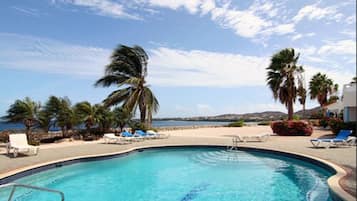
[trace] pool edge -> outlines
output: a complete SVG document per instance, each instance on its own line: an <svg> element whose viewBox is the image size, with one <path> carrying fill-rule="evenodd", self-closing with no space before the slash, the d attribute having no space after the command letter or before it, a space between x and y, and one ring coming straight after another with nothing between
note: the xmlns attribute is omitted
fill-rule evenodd
<svg viewBox="0 0 357 201"><path fill-rule="evenodd" d="M100 160L107 159L115 157L119 157L141 149L159 148L170 147L226 147L226 145L217 145L213 144L209 145L205 144L200 145L200 144L193 145L181 144L175 144L167 145L151 145L132 147L128 149L116 152L100 154L85 155L81 156L71 157L61 159L37 164L20 168L4 173L0 174L0 184L7 183L11 181L31 174L65 165L81 162L89 161L94 160ZM254 147L247 145L238 147L242 150L258 151L269 152L280 154L299 159L306 159L310 162L312 162L316 165L332 170L336 173L328 178L327 182L332 196L334 200L350 201L354 201L357 199L344 190L340 183L343 178L348 175L344 169L338 165L332 162L313 156L289 151Z"/></svg>

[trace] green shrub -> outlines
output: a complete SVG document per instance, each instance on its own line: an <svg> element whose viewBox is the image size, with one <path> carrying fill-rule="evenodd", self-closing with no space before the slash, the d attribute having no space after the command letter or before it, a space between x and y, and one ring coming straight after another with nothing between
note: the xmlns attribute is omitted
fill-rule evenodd
<svg viewBox="0 0 357 201"><path fill-rule="evenodd" d="M229 127L243 127L244 125L244 121L242 120L234 122L233 122L227 125Z"/></svg>
<svg viewBox="0 0 357 201"><path fill-rule="evenodd" d="M352 135L356 136L356 122L342 122L344 121L338 118L330 118L329 123L328 123L331 129L331 131L335 134L339 133L340 130L351 130L353 131Z"/></svg>
<svg viewBox="0 0 357 201"><path fill-rule="evenodd" d="M291 120L293 121L276 121L271 123L271 127L274 133L278 134L276 135L287 136L309 136L311 135L313 131L313 127L312 126L309 122L303 121L297 121Z"/></svg>
<svg viewBox="0 0 357 201"><path fill-rule="evenodd" d="M300 116L298 115L293 115L293 120L300 120Z"/></svg>
<svg viewBox="0 0 357 201"><path fill-rule="evenodd" d="M329 122L330 118L326 117L323 118L319 120L319 125L324 128L326 128L329 124Z"/></svg>

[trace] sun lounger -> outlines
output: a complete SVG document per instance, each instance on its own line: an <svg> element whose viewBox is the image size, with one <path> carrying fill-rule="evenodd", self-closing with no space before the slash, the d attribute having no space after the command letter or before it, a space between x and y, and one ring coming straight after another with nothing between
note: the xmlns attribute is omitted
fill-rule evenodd
<svg viewBox="0 0 357 201"><path fill-rule="evenodd" d="M318 138L312 139L310 140L311 144L315 147L320 147L318 146L324 142L327 143L327 148L329 148L331 146L347 145L349 143L347 142L349 135L353 134L352 133L352 130L340 130L340 131L335 138Z"/></svg>
<svg viewBox="0 0 357 201"><path fill-rule="evenodd" d="M150 135L147 133L141 130L137 130L134 132L134 136L136 136L140 137L144 139L152 139L153 138L152 135Z"/></svg>
<svg viewBox="0 0 357 201"><path fill-rule="evenodd" d="M140 141L144 139L144 138L136 134L134 135L131 133L127 131L125 131L121 133L121 137L122 136L124 140L131 141L131 142L134 141Z"/></svg>
<svg viewBox="0 0 357 201"><path fill-rule="evenodd" d="M271 134L265 133L261 133L263 134L246 135L238 135L234 136L234 137L233 141L242 142L253 142L251 141L260 142L264 142L268 140L270 135Z"/></svg>
<svg viewBox="0 0 357 201"><path fill-rule="evenodd" d="M9 142L7 148L7 152L9 155L11 151L13 152L13 156L16 157L17 157L18 153L37 154L39 150L39 147L37 146L33 146L28 144L27 138L26 134L13 134L9 135Z"/></svg>
<svg viewBox="0 0 357 201"><path fill-rule="evenodd" d="M105 143L110 143L123 144L127 144L129 141L124 140L123 137L114 136L116 135L113 133L107 133L105 134L104 134L103 138Z"/></svg>
<svg viewBox="0 0 357 201"><path fill-rule="evenodd" d="M152 130L148 130L146 133L150 136L152 136L152 138L159 139L164 139L169 137L169 135L164 134L160 134Z"/></svg>

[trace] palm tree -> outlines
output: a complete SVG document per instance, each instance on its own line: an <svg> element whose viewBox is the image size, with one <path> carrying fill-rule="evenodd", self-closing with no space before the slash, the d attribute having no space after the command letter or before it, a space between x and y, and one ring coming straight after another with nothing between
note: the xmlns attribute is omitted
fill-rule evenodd
<svg viewBox="0 0 357 201"><path fill-rule="evenodd" d="M126 109L122 107L118 107L113 110L113 111L115 118L115 122L116 126L120 128L120 132L122 132L124 127L129 123L132 117L132 114Z"/></svg>
<svg viewBox="0 0 357 201"><path fill-rule="evenodd" d="M74 112L72 108L71 107L71 103L69 99L67 97L61 98L54 96L50 96L44 107L41 111L41 121L45 127L48 124L47 128L50 128L52 126L56 126L60 127L63 135L65 135L66 134L68 130L72 128L74 123Z"/></svg>
<svg viewBox="0 0 357 201"><path fill-rule="evenodd" d="M105 107L102 105L96 105L95 112L96 117L97 115L97 121L100 131L101 132L103 133L109 130L112 126L114 122L114 114L109 108Z"/></svg>
<svg viewBox="0 0 357 201"><path fill-rule="evenodd" d="M76 104L74 107L75 114L76 114L79 121L79 122L84 123L87 130L87 134L90 134L90 128L98 123L98 116L96 115L97 109L98 106L96 105L92 106L89 102L85 101L84 101Z"/></svg>
<svg viewBox="0 0 357 201"><path fill-rule="evenodd" d="M329 79L326 74L316 73L311 79L309 83L309 87L310 95L311 99L317 99L321 107L325 106L328 102L328 96L330 96L334 94L334 93L338 91L338 84L334 84L332 79Z"/></svg>
<svg viewBox="0 0 357 201"><path fill-rule="evenodd" d="M108 87L115 84L119 89L112 92L103 102L105 106L113 106L121 103L123 108L126 108L131 113L135 113L136 108L139 107L140 113L140 121L149 125L151 124L152 113L157 112L159 105L158 101L147 84L146 83L148 56L144 50L144 49L139 46L130 47L121 45L116 48L112 54L110 64L107 65L105 71L105 75L96 82L94 86L99 86Z"/></svg>
<svg viewBox="0 0 357 201"><path fill-rule="evenodd" d="M27 97L23 100L16 100L14 104L13 103L7 111L7 115L2 117L2 119L8 122L23 122L26 128L26 133L30 135L32 127L36 125L37 122L38 124L38 118L40 106L40 103L38 103L32 100L28 97Z"/></svg>
<svg viewBox="0 0 357 201"><path fill-rule="evenodd" d="M305 86L305 80L302 73L301 75L300 73L300 76L298 76L298 83L297 94L299 97L299 99L298 100L303 107L303 115L305 115L305 110L306 100L307 92Z"/></svg>
<svg viewBox="0 0 357 201"><path fill-rule="evenodd" d="M272 91L273 92L273 96L275 100L279 99L279 101L287 107L288 111L288 120L293 120L293 105L296 99L297 95L297 88L295 83L299 76L304 70L302 66L297 66L297 62L299 58L299 54L295 55L295 50L292 48L287 48L280 51L272 56L270 65L266 69L268 70L267 75L267 84Z"/></svg>

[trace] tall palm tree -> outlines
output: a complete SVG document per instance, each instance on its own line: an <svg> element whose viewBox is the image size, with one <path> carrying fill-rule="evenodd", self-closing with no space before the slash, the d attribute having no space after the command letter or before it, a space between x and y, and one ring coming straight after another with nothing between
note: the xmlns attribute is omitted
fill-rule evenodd
<svg viewBox="0 0 357 201"><path fill-rule="evenodd" d="M275 100L279 99L279 101L287 107L288 111L288 120L293 120L293 105L296 99L297 95L297 87L296 80L298 79L298 75L302 73L304 70L302 66L297 66L297 62L299 58L299 54L295 55L295 50L292 48L287 48L280 51L272 56L270 65L266 69L268 70L267 75L267 84L272 91L273 92L273 96Z"/></svg>
<svg viewBox="0 0 357 201"><path fill-rule="evenodd" d="M310 95L311 99L317 99L321 107L325 106L328 102L328 96L330 96L334 94L334 93L338 91L338 84L333 83L333 80L328 78L326 74L316 73L311 79L309 83L309 87Z"/></svg>
<svg viewBox="0 0 357 201"><path fill-rule="evenodd" d="M140 122L151 124L152 113L158 112L159 105L158 101L147 84L145 79L147 75L148 56L144 50L144 49L139 46L130 47L121 45L116 48L112 54L110 64L107 65L105 71L105 75L96 82L94 86L99 86L108 87L115 84L119 89L112 92L103 102L105 106L111 106L121 104L123 108L125 108L132 113L135 113L136 108L139 107L140 113Z"/></svg>
<svg viewBox="0 0 357 201"><path fill-rule="evenodd" d="M40 108L40 103L38 103L32 100L28 97L27 97L23 100L16 100L15 103L10 106L10 107L7 111L7 115L2 117L2 119L8 122L23 122L26 128L26 133L30 135L32 127L36 125L38 122L38 116Z"/></svg>

